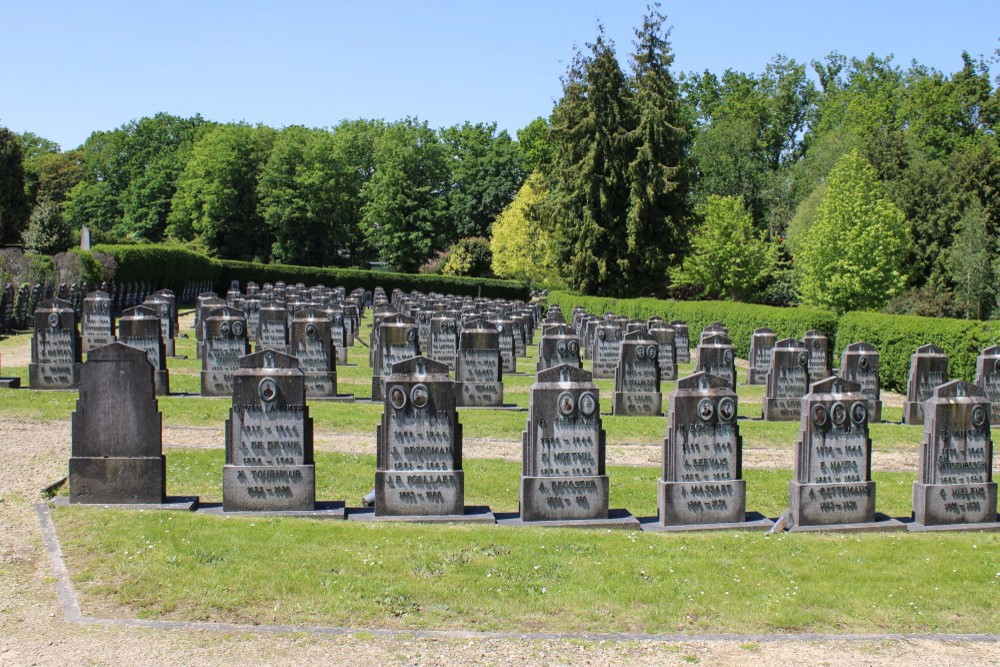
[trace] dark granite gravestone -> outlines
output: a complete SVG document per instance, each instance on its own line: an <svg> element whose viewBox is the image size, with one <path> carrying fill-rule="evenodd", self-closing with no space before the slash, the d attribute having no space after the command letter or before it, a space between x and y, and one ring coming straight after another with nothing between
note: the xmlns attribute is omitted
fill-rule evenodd
<svg viewBox="0 0 1000 667"><path fill-rule="evenodd" d="M87 294L83 300L81 319L81 330L82 352L86 353L93 349L107 345L115 341L115 323L112 311L113 305L110 296L107 292L97 290Z"/></svg>
<svg viewBox="0 0 1000 667"><path fill-rule="evenodd" d="M204 321L204 336L202 347L201 396L231 396L233 389L233 377L239 366L239 360L251 351L242 310L224 306L213 311Z"/></svg>
<svg viewBox="0 0 1000 667"><path fill-rule="evenodd" d="M910 530L1000 529L997 513L997 484L992 480L993 446L991 435L990 404L978 386L962 381L953 381L936 387L926 403L924 432L920 450L918 480L913 484L913 522L908 526Z"/></svg>
<svg viewBox="0 0 1000 667"><path fill-rule="evenodd" d="M161 437L162 420L154 394L153 369L142 351L120 343L111 344L92 350L81 372L80 394L72 418L72 451L69 463L69 502L73 504L124 504L191 509L198 499L185 498L167 499L166 494L166 466Z"/></svg>
<svg viewBox="0 0 1000 667"><path fill-rule="evenodd" d="M345 514L343 503L330 503L318 508L315 499L315 467L313 451L313 422L306 404L305 378L295 357L272 349L241 357L239 370L234 373L231 411L226 422L226 461L223 471L223 512L289 513L321 518L343 519Z"/></svg>
<svg viewBox="0 0 1000 667"><path fill-rule="evenodd" d="M662 414L662 397L660 390L659 361L659 347L655 341L640 329L625 335L620 351L619 363L616 370L614 389L612 393L612 414L619 416L628 416L641 415L650 416Z"/></svg>
<svg viewBox="0 0 1000 667"><path fill-rule="evenodd" d="M935 388L948 382L948 357L940 347L930 344L919 347L911 357L906 400L903 406L903 424L918 425L924 423L924 409L925 403L933 394Z"/></svg>
<svg viewBox="0 0 1000 667"><path fill-rule="evenodd" d="M389 314L381 318L372 368L373 372L372 387L372 401L381 402L385 399L384 390L385 379L391 372L394 364L420 355L420 348L418 342L418 326L412 318L397 314Z"/></svg>
<svg viewBox="0 0 1000 667"><path fill-rule="evenodd" d="M619 355L624 333L622 328L611 322L605 321L597 325L594 336L593 351L591 355L593 374L593 379L614 378L617 367Z"/></svg>
<svg viewBox="0 0 1000 667"><path fill-rule="evenodd" d="M580 339L574 332L572 326L565 324L551 324L544 325L538 348L538 357L536 367L536 373L560 365L571 365L582 369L581 351L582 347Z"/></svg>
<svg viewBox="0 0 1000 667"><path fill-rule="evenodd" d="M288 345L289 331L288 314L284 306L273 303L263 305L258 314L258 330L256 336L256 351L271 349L287 353Z"/></svg>
<svg viewBox="0 0 1000 667"><path fill-rule="evenodd" d="M661 381L676 381L678 377L676 341L676 332L674 328L657 321L648 330L648 334L656 343L658 347L657 361L659 365Z"/></svg>
<svg viewBox="0 0 1000 667"><path fill-rule="evenodd" d="M1000 425L1000 346L994 346L986 349L978 356L976 366L975 384L982 389L986 398L991 404L991 423Z"/></svg>
<svg viewBox="0 0 1000 667"><path fill-rule="evenodd" d="M881 423L882 404L880 397L879 355L874 346L864 342L857 342L847 346L842 354L839 376L845 379L860 385L861 391L868 400L869 423Z"/></svg>
<svg viewBox="0 0 1000 667"><path fill-rule="evenodd" d="M298 359L300 368L305 375L306 397L311 398L337 398L336 354L332 338L332 322L325 312L315 308L307 307L298 309L294 316L291 328L290 353Z"/></svg>
<svg viewBox="0 0 1000 667"><path fill-rule="evenodd" d="M146 354L147 359L154 369L154 383L156 395L169 395L169 374L167 369L165 348L162 336L161 319L153 309L145 306L135 306L124 311L119 323L119 342L141 350Z"/></svg>
<svg viewBox="0 0 1000 667"><path fill-rule="evenodd" d="M677 350L677 363L688 363L691 361L690 354L690 338L688 326L684 321L675 320L669 324L675 331L675 343Z"/></svg>
<svg viewBox="0 0 1000 667"><path fill-rule="evenodd" d="M161 336L163 340L167 356L171 357L175 357L175 334L174 323L171 314L170 301L164 296L152 295L143 301L142 305L151 309L161 322Z"/></svg>
<svg viewBox="0 0 1000 667"><path fill-rule="evenodd" d="M40 302L33 315L33 335L31 343L31 360L29 364L29 388L34 389L74 389L78 387L82 355L82 345L77 329L75 312L69 303L59 298Z"/></svg>
<svg viewBox="0 0 1000 667"><path fill-rule="evenodd" d="M733 391L735 391L737 379L735 363L735 348L727 336L719 334L709 336L703 340L697 351L697 359L696 372L706 372L726 380Z"/></svg>
<svg viewBox="0 0 1000 667"><path fill-rule="evenodd" d="M248 294L243 303L243 308L244 316L247 322L248 330L252 344L258 344L257 335L259 331L259 319L260 311L263 306L263 301L256 293L253 297Z"/></svg>
<svg viewBox="0 0 1000 667"><path fill-rule="evenodd" d="M493 324L481 319L469 320L464 324L461 332L456 364L456 380L455 387L457 404L461 406L498 407L503 405L502 363L499 346L499 334Z"/></svg>
<svg viewBox="0 0 1000 667"><path fill-rule="evenodd" d="M753 528L766 529L772 525L771 521L756 513L746 513L746 487L742 475L742 441L737 420L738 398L725 379L700 372L679 380L676 390L669 397L667 436L664 440L662 477L658 487L658 520L654 523L643 523L643 530L673 530Z"/></svg>
<svg viewBox="0 0 1000 667"><path fill-rule="evenodd" d="M728 337L729 333L727 328L722 322L715 322L704 327L700 333L699 345L705 342L709 337L720 335Z"/></svg>
<svg viewBox="0 0 1000 667"><path fill-rule="evenodd" d="M450 316L439 314L434 315L431 319L429 332L430 340L428 354L430 358L448 365L449 369L455 369L459 330L456 320Z"/></svg>
<svg viewBox="0 0 1000 667"><path fill-rule="evenodd" d="M808 351L800 341L789 338L777 342L772 346L763 407L763 418L767 421L798 421L801 414L801 399L809 392L810 380L808 373Z"/></svg>
<svg viewBox="0 0 1000 667"><path fill-rule="evenodd" d="M371 515L352 514L351 518L401 518L418 521L435 520L472 520L494 522L494 517L488 510L468 511L464 503L464 472L462 468L462 430L456 409L454 386L445 364L423 357L413 357L394 364L385 381L384 413L377 429L377 467L375 475L374 511Z"/></svg>
<svg viewBox="0 0 1000 667"><path fill-rule="evenodd" d="M517 369L516 365L517 359L514 342L513 321L508 318L501 318L492 321L499 335L499 341L503 371L506 374L517 374Z"/></svg>
<svg viewBox="0 0 1000 667"><path fill-rule="evenodd" d="M500 520L501 525L526 524L561 526L592 526L638 528L638 521L624 510L612 511L608 509L609 483L605 468L605 435L600 416L599 393L590 373L574 366L565 365L548 369L538 373L536 382L532 385L528 420L522 436L522 471L520 491L520 515L516 520Z"/></svg>
<svg viewBox="0 0 1000 667"><path fill-rule="evenodd" d="M810 392L802 401L800 432L795 451L794 478L790 483L789 531L818 530L903 529L902 523L876 513L876 485L871 479L871 444L868 425L868 402L859 385L832 375L812 384Z"/></svg>
<svg viewBox="0 0 1000 667"><path fill-rule="evenodd" d="M430 344L430 336L431 320L435 313L430 309L417 309L412 316L417 325L418 337L418 343L423 348L429 348Z"/></svg>
<svg viewBox="0 0 1000 667"><path fill-rule="evenodd" d="M771 361L771 350L777 341L777 336L773 330L766 328L758 328L752 333L748 359L748 370L746 384L751 385L759 385L766 384Z"/></svg>
<svg viewBox="0 0 1000 667"><path fill-rule="evenodd" d="M337 365L347 365L348 359L348 319L341 307L333 307L331 315L331 335L334 347Z"/></svg>
<svg viewBox="0 0 1000 667"><path fill-rule="evenodd" d="M213 292L207 292L199 295L196 300L195 316L196 348L196 358L202 358L202 345L204 338L204 331L205 321L212 312L222 307L226 306L226 302Z"/></svg>
<svg viewBox="0 0 1000 667"><path fill-rule="evenodd" d="M810 379L815 382L831 375L830 362L830 341L826 334L817 330L810 330L803 336L803 342L809 352L809 365L808 370Z"/></svg>

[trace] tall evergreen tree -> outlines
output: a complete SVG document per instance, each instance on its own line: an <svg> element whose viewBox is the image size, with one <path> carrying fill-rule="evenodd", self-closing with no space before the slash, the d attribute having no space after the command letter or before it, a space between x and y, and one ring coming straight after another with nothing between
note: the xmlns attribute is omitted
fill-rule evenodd
<svg viewBox="0 0 1000 667"><path fill-rule="evenodd" d="M24 189L23 156L21 142L18 136L5 127L0 127L0 243L9 243L18 237L28 218L28 204Z"/></svg>

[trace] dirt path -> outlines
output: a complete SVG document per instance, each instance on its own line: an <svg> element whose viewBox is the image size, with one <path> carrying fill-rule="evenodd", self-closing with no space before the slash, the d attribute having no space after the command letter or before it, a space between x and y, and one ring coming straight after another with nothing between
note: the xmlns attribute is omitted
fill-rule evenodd
<svg viewBox="0 0 1000 667"><path fill-rule="evenodd" d="M455 664L572 664L605 665L628 663L638 665L739 664L749 661L765 665L810 664L863 665L875 663L894 665L932 664L941 665L985 664L998 661L997 644L916 640L872 642L821 641L799 642L595 642L575 640L464 639L446 640L362 635L336 636L295 633L250 633L207 630L112 627L72 624L63 619L32 504L39 500L39 490L64 474L69 451L69 424L0 420L0 515L0 665L153 664L244 664L252 656L255 663L280 665L301 663L424 665ZM166 428L164 438L169 445L218 446L222 439L219 430ZM317 440L320 451L372 451L366 438L321 434ZM467 455L514 458L515 442L473 441ZM645 452L612 453L615 462L637 461L657 448Z"/></svg>

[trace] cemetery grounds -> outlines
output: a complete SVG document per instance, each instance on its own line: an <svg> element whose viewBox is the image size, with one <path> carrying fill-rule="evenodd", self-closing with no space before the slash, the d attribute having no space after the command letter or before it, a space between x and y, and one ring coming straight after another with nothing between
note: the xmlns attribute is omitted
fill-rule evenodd
<svg viewBox="0 0 1000 667"><path fill-rule="evenodd" d="M178 512L144 512L75 506L49 510L84 622L65 617L34 504L66 489L45 490L66 475L75 392L44 392L0 389L0 531L0 664L158 663L203 664L249 662L287 664L307 661L398 664L611 663L670 664L759 662L841 664L988 663L1000 660L997 641L965 641L958 635L1000 635L1000 535L987 533L821 533L773 535L752 531L657 534L610 530L349 522L239 517L222 518ZM160 397L169 495L199 495L204 502L221 502L224 426L230 400L198 397L200 361L195 358L192 311L183 309L177 352L188 359L169 359L171 397ZM357 506L374 481L375 428L382 405L310 402L316 433L317 498ZM466 503L508 513L517 511L521 442L527 411L462 409ZM744 385L746 363L741 364L738 397L743 439L748 509L775 518L785 510L798 422L759 422L764 387ZM666 417L604 417L611 505L641 516L654 516ZM907 517L923 427L890 423L871 425L878 512ZM366 346L349 348L349 366L338 367L338 390L365 400L372 389ZM518 358L519 375L504 375L505 402L527 408L537 347L529 345L527 358ZM0 339L2 374L27 377L30 333ZM903 397L884 393L883 419L899 422ZM612 380L597 380L603 412L609 411ZM663 382L664 407L675 384ZM681 377L692 372L693 364L681 364ZM360 334L366 342L370 312Z"/></svg>

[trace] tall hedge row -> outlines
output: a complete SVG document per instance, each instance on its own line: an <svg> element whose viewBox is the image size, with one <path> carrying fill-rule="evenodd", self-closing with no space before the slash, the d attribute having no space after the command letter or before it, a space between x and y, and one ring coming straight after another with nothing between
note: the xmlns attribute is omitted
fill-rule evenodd
<svg viewBox="0 0 1000 667"><path fill-rule="evenodd" d="M696 344L703 327L717 321L725 324L739 356L745 358L749 351L751 334L756 328L767 327L773 329L780 339L788 337L801 338L806 331L817 328L833 338L837 331L837 315L825 310L811 307L786 308L719 301L677 301L648 298L632 299L617 299L601 297L585 297L562 291L549 292L548 301L561 307L565 316L569 318L575 306L581 306L591 313L598 315L608 312L641 319L658 316L667 321L682 320L688 324L692 344Z"/></svg>
<svg viewBox="0 0 1000 667"><path fill-rule="evenodd" d="M253 263L210 258L183 247L163 244L151 245L112 245L98 244L92 249L112 255L118 263L115 280L119 282L148 282L180 291L188 281L211 280L222 294L231 280L238 280L243 284L251 280L258 283L282 281L290 283L341 285L351 289L358 287L370 289L380 285L388 292L397 287L408 291L416 289L422 291L513 299L527 299L528 291L525 285L512 281L420 274L407 274L348 269Z"/></svg>
<svg viewBox="0 0 1000 667"><path fill-rule="evenodd" d="M948 354L950 379L974 380L976 358L984 348L997 344L999 340L1000 322L992 322L859 312L848 312L840 318L835 348L838 356L847 345L859 341L869 342L878 350L880 357L880 378L884 388L905 394L909 371L910 357L919 346L929 344L939 345Z"/></svg>

